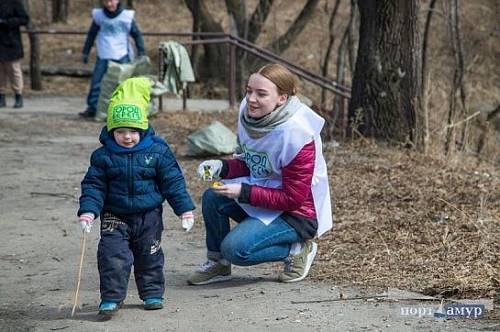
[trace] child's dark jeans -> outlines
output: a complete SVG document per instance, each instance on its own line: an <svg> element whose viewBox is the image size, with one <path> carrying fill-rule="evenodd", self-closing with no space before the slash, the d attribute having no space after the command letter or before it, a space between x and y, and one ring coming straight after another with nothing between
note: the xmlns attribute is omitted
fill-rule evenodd
<svg viewBox="0 0 500 332"><path fill-rule="evenodd" d="M164 277L163 273L164 257L161 245L161 234L163 230L162 215L162 206L151 211L124 218L119 218L109 213L104 213L101 219L101 238L99 243L97 256L100 281L101 300L120 302L125 299L132 265L134 266L134 274L139 295L141 299L152 297L163 297L164 291Z"/></svg>

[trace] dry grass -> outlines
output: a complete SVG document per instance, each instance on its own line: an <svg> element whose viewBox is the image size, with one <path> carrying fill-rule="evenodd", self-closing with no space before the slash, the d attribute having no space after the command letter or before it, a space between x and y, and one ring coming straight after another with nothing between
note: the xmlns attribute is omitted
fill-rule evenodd
<svg viewBox="0 0 500 332"><path fill-rule="evenodd" d="M322 241L320 261L314 275L320 279L332 279L341 282L353 282L363 285L398 287L433 294L443 293L449 296L493 296L498 293L500 253L500 174L497 169L472 167L468 165L451 165L442 160L405 151L399 151L374 145L350 144L335 152L327 152L330 162L331 186L336 204L335 212L337 224L334 230Z"/></svg>
<svg viewBox="0 0 500 332"><path fill-rule="evenodd" d="M325 153L329 169L332 196L335 203L334 213L336 221L335 228L321 239L319 255L312 273L314 279L329 280L339 284L404 288L429 294L459 297L496 297L500 292L500 169L486 166L478 167L473 163L455 163L411 152L359 141L342 145L334 151L327 143ZM153 122L159 133L165 136L178 156L186 175L193 174L200 160L185 157L186 142L177 140L217 119L230 128L236 128L235 113L209 114L176 113L158 115ZM187 176L189 190L198 202L205 187L197 179Z"/></svg>

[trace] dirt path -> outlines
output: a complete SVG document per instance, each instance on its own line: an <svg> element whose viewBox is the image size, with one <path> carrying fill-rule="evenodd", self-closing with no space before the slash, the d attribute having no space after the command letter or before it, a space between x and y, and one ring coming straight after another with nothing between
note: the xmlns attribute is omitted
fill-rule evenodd
<svg viewBox="0 0 500 332"><path fill-rule="evenodd" d="M78 331L208 331L231 330L320 331L445 331L499 330L500 326L484 320L435 322L431 317L405 317L401 315L401 307L430 307L429 303L408 303L358 300L314 303L292 303L298 301L334 299L339 297L339 288L331 284L306 281L295 284L283 284L275 282L276 266L265 264L255 267L234 269L235 279L230 282L193 288L186 284L187 275L202 261L204 254L204 242L201 227L194 233L184 234L169 208L165 209L166 228L163 243L167 259L165 270L167 283L166 308L160 311L148 312L143 311L132 280L124 309L110 321L99 321L95 311L99 301L98 278L95 253L99 234L95 228L89 237L81 289L82 309L70 319L71 301L74 292L81 230L75 222L80 181L87 167L89 154L97 145L98 124L77 121L76 113L84 103L81 99L52 98L26 100L27 107L23 110L0 109L0 228L0 331L48 331L55 330ZM356 289L341 288L344 296L351 297L362 293Z"/></svg>

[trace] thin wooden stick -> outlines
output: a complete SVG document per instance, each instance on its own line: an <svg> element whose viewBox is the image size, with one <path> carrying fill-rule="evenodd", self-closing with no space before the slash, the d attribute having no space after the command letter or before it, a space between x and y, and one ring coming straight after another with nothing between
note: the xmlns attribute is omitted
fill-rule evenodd
<svg viewBox="0 0 500 332"><path fill-rule="evenodd" d="M75 310L78 303L79 292L81 277L82 268L83 264L84 257L87 232L83 231L82 233L81 242L81 253L78 272L77 280L77 284L75 293L74 302L71 314L71 317L75 316L74 315Z"/></svg>
<svg viewBox="0 0 500 332"><path fill-rule="evenodd" d="M441 130L443 132L447 129L454 127L455 127L461 124L469 121L475 117L481 114L481 112L480 111L476 111L476 112L464 119L454 123L451 123L443 127Z"/></svg>
<svg viewBox="0 0 500 332"><path fill-rule="evenodd" d="M313 303L334 302L340 301L361 300L370 299L383 298L387 298L388 296L384 294L379 295L365 296L361 296L346 298L341 297L341 298L328 299L320 300L300 301L291 301L292 304L300 304Z"/></svg>
<svg viewBox="0 0 500 332"><path fill-rule="evenodd" d="M472 219L472 217L468 215L465 211L461 210L454 205L447 201L441 198L438 197L436 198L442 201L456 210L460 212L467 217L467 218Z"/></svg>

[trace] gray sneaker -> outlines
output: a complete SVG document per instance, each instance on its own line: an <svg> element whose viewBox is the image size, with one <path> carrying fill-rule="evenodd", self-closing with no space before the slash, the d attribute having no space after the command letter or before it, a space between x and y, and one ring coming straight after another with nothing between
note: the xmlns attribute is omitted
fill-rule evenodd
<svg viewBox="0 0 500 332"><path fill-rule="evenodd" d="M313 261L316 255L317 251L317 244L311 241L307 241L303 247L301 252L295 255L291 255L285 259L285 265L284 270L279 276L279 281L288 283L293 282L301 281L307 276Z"/></svg>
<svg viewBox="0 0 500 332"><path fill-rule="evenodd" d="M231 272L231 265L224 265L216 261L208 260L200 266L200 268L189 277L187 282L191 285L203 285L232 279Z"/></svg>

